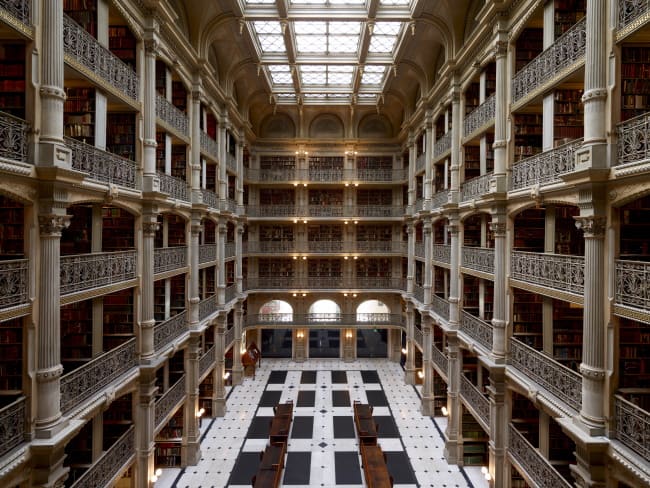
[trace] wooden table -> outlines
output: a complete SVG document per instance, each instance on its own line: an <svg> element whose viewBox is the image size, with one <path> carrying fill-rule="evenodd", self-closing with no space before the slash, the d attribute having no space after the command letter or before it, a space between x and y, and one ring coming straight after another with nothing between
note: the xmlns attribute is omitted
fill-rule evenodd
<svg viewBox="0 0 650 488"><path fill-rule="evenodd" d="M270 428L269 437L271 444L278 443L286 443L288 438L291 421L291 417L285 416L276 416L272 419Z"/></svg>
<svg viewBox="0 0 650 488"><path fill-rule="evenodd" d="M360 444L362 461L366 483L369 488L389 488L393 486L393 481L388 471L383 452L379 445L374 445Z"/></svg>
<svg viewBox="0 0 650 488"><path fill-rule="evenodd" d="M283 404L279 404L274 407L273 406L275 416L287 416L292 417L293 407L293 401L289 401Z"/></svg>

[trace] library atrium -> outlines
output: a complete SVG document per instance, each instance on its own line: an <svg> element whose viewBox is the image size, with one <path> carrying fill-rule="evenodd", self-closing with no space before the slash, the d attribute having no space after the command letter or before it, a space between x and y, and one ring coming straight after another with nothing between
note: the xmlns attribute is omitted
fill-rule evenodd
<svg viewBox="0 0 650 488"><path fill-rule="evenodd" d="M180 473L176 487L239 485L234 481L182 482L230 438L216 435L235 411L258 456L269 436L267 421L282 401L297 401L282 484L277 475L269 486L330 486L313 474L324 450L347 486L379 486L355 450L371 448L345 439L357 420L358 401L374 406L384 460L396 486L462 486L454 481L423 482L420 473L441 470L453 476L479 470L486 480L473 486L629 488L650 487L650 3L646 0L0 0L0 487L154 487L170 469ZM393 451L414 436L394 429L408 411L413 433L438 427L440 445L419 446L416 457ZM310 437L306 404L313 419L327 412L334 437ZM229 469L251 458L247 440L225 463L209 469ZM364 464L357 484L338 467ZM416 393L417 408L402 410L399 402ZM295 471L311 455L311 478ZM417 479L399 472L409 458ZM257 414L242 424L246 401ZM441 455L425 463L428 448ZM333 442L348 447L327 452Z"/></svg>

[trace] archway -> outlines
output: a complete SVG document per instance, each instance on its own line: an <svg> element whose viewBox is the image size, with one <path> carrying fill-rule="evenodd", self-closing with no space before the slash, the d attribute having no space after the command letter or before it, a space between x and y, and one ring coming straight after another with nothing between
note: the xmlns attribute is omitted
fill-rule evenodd
<svg viewBox="0 0 650 488"><path fill-rule="evenodd" d="M357 357L387 357L388 349L388 329L375 327L373 328L360 328L357 332ZM390 309L385 303L379 300L373 299L364 301L358 305L356 313L356 318L359 323L369 323L388 322L390 318Z"/></svg>
<svg viewBox="0 0 650 488"><path fill-rule="evenodd" d="M292 331L288 328L280 328L274 327L261 330L261 349L263 357L290 358L292 354ZM293 308L288 302L281 300L274 299L268 301L261 306L259 310L259 318L260 322L267 322L273 324L289 323L293 321Z"/></svg>
<svg viewBox="0 0 650 488"><path fill-rule="evenodd" d="M336 329L311 329L309 335L309 353L310 357L327 358L336 358L340 356L340 330ZM341 309L339 305L332 300L326 299L321 299L313 303L309 308L310 320L313 322L320 322L325 323L339 321Z"/></svg>

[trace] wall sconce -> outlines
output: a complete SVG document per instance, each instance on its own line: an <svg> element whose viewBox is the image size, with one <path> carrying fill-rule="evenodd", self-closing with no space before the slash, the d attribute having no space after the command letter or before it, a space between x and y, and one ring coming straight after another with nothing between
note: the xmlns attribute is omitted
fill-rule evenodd
<svg viewBox="0 0 650 488"><path fill-rule="evenodd" d="M304 334L303 331L298 331L296 335L296 336L298 339L302 339L304 338Z"/></svg>
<svg viewBox="0 0 650 488"><path fill-rule="evenodd" d="M302 259L303 260L307 260L307 256L303 256Z"/></svg>
<svg viewBox="0 0 650 488"><path fill-rule="evenodd" d="M351 331L347 331L346 333L346 337L347 339L351 339L353 335Z"/></svg>
<svg viewBox="0 0 650 488"><path fill-rule="evenodd" d="M402 348L401 350L402 354L405 354L406 355L408 351L407 352L407 348Z"/></svg>
<svg viewBox="0 0 650 488"><path fill-rule="evenodd" d="M354 223L355 225L358 224L358 220L355 220Z"/></svg>
<svg viewBox="0 0 650 488"><path fill-rule="evenodd" d="M157 468L154 473L151 477L151 482L155 483L156 482L157 482L162 473L162 469L161 468Z"/></svg>
<svg viewBox="0 0 650 488"><path fill-rule="evenodd" d="M305 297L307 296L307 293L302 293L302 296Z"/></svg>
<svg viewBox="0 0 650 488"><path fill-rule="evenodd" d="M195 414L197 418L201 418L205 413L205 409L204 408L200 408Z"/></svg>
<svg viewBox="0 0 650 488"><path fill-rule="evenodd" d="M357 294L355 293L354 292L352 296L354 297L357 297Z"/></svg>
<svg viewBox="0 0 650 488"><path fill-rule="evenodd" d="M225 372L223 376L224 381L225 380L228 380L230 376L231 373L229 372Z"/></svg>
<svg viewBox="0 0 650 488"><path fill-rule="evenodd" d="M307 224L307 220L306 219L302 221L304 222L302 223Z"/></svg>
<svg viewBox="0 0 650 488"><path fill-rule="evenodd" d="M345 183L345 187L349 187L349 183Z"/></svg>
<svg viewBox="0 0 650 488"><path fill-rule="evenodd" d="M348 293L344 293L344 297L347 297L348 295Z"/></svg>
<svg viewBox="0 0 650 488"><path fill-rule="evenodd" d="M292 295L293 297L297 297L297 293L293 293Z"/></svg>
<svg viewBox="0 0 650 488"><path fill-rule="evenodd" d="M419 370L417 374L420 379L423 379L425 375L424 372L425 371Z"/></svg>
<svg viewBox="0 0 650 488"><path fill-rule="evenodd" d="M298 219L293 219L293 223L296 224L298 223Z"/></svg>
<svg viewBox="0 0 650 488"><path fill-rule="evenodd" d="M348 260L350 258L348 256L344 256L344 260Z"/></svg>
<svg viewBox="0 0 650 488"><path fill-rule="evenodd" d="M346 220L344 222L345 225L348 225L349 222Z"/></svg>
<svg viewBox="0 0 650 488"><path fill-rule="evenodd" d="M444 417L448 416L448 411L446 407L447 406L442 406L441 408L441 412Z"/></svg>

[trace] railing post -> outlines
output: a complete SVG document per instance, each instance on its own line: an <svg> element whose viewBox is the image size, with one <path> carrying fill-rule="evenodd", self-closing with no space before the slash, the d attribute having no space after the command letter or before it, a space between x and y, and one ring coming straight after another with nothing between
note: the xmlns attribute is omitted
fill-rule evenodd
<svg viewBox="0 0 650 488"><path fill-rule="evenodd" d="M225 368L225 346L226 318L225 314L221 314L215 319L214 336L215 347L216 365L212 373L213 377L214 391L212 403L212 411L214 417L221 417L225 416L227 408L226 399L226 394L224 382Z"/></svg>
<svg viewBox="0 0 650 488"><path fill-rule="evenodd" d="M199 417L197 417L198 408L199 380L200 373L199 368L199 361L201 356L200 339L200 335L196 332L191 335L184 353L185 371L185 388L186 398L184 412L184 433L181 452L182 464L184 466L197 464L201 457L200 440Z"/></svg>
<svg viewBox="0 0 650 488"><path fill-rule="evenodd" d="M405 372L405 384L415 384L415 359L414 326L414 307L412 302L407 302L406 307L406 347L407 351L406 355Z"/></svg>
<svg viewBox="0 0 650 488"><path fill-rule="evenodd" d="M433 369L431 357L432 345L432 318L428 315L423 315L422 320L422 345L423 349L422 356L422 368L424 376L423 381L421 404L421 414L427 416L433 416L435 412L434 405L433 378Z"/></svg>

